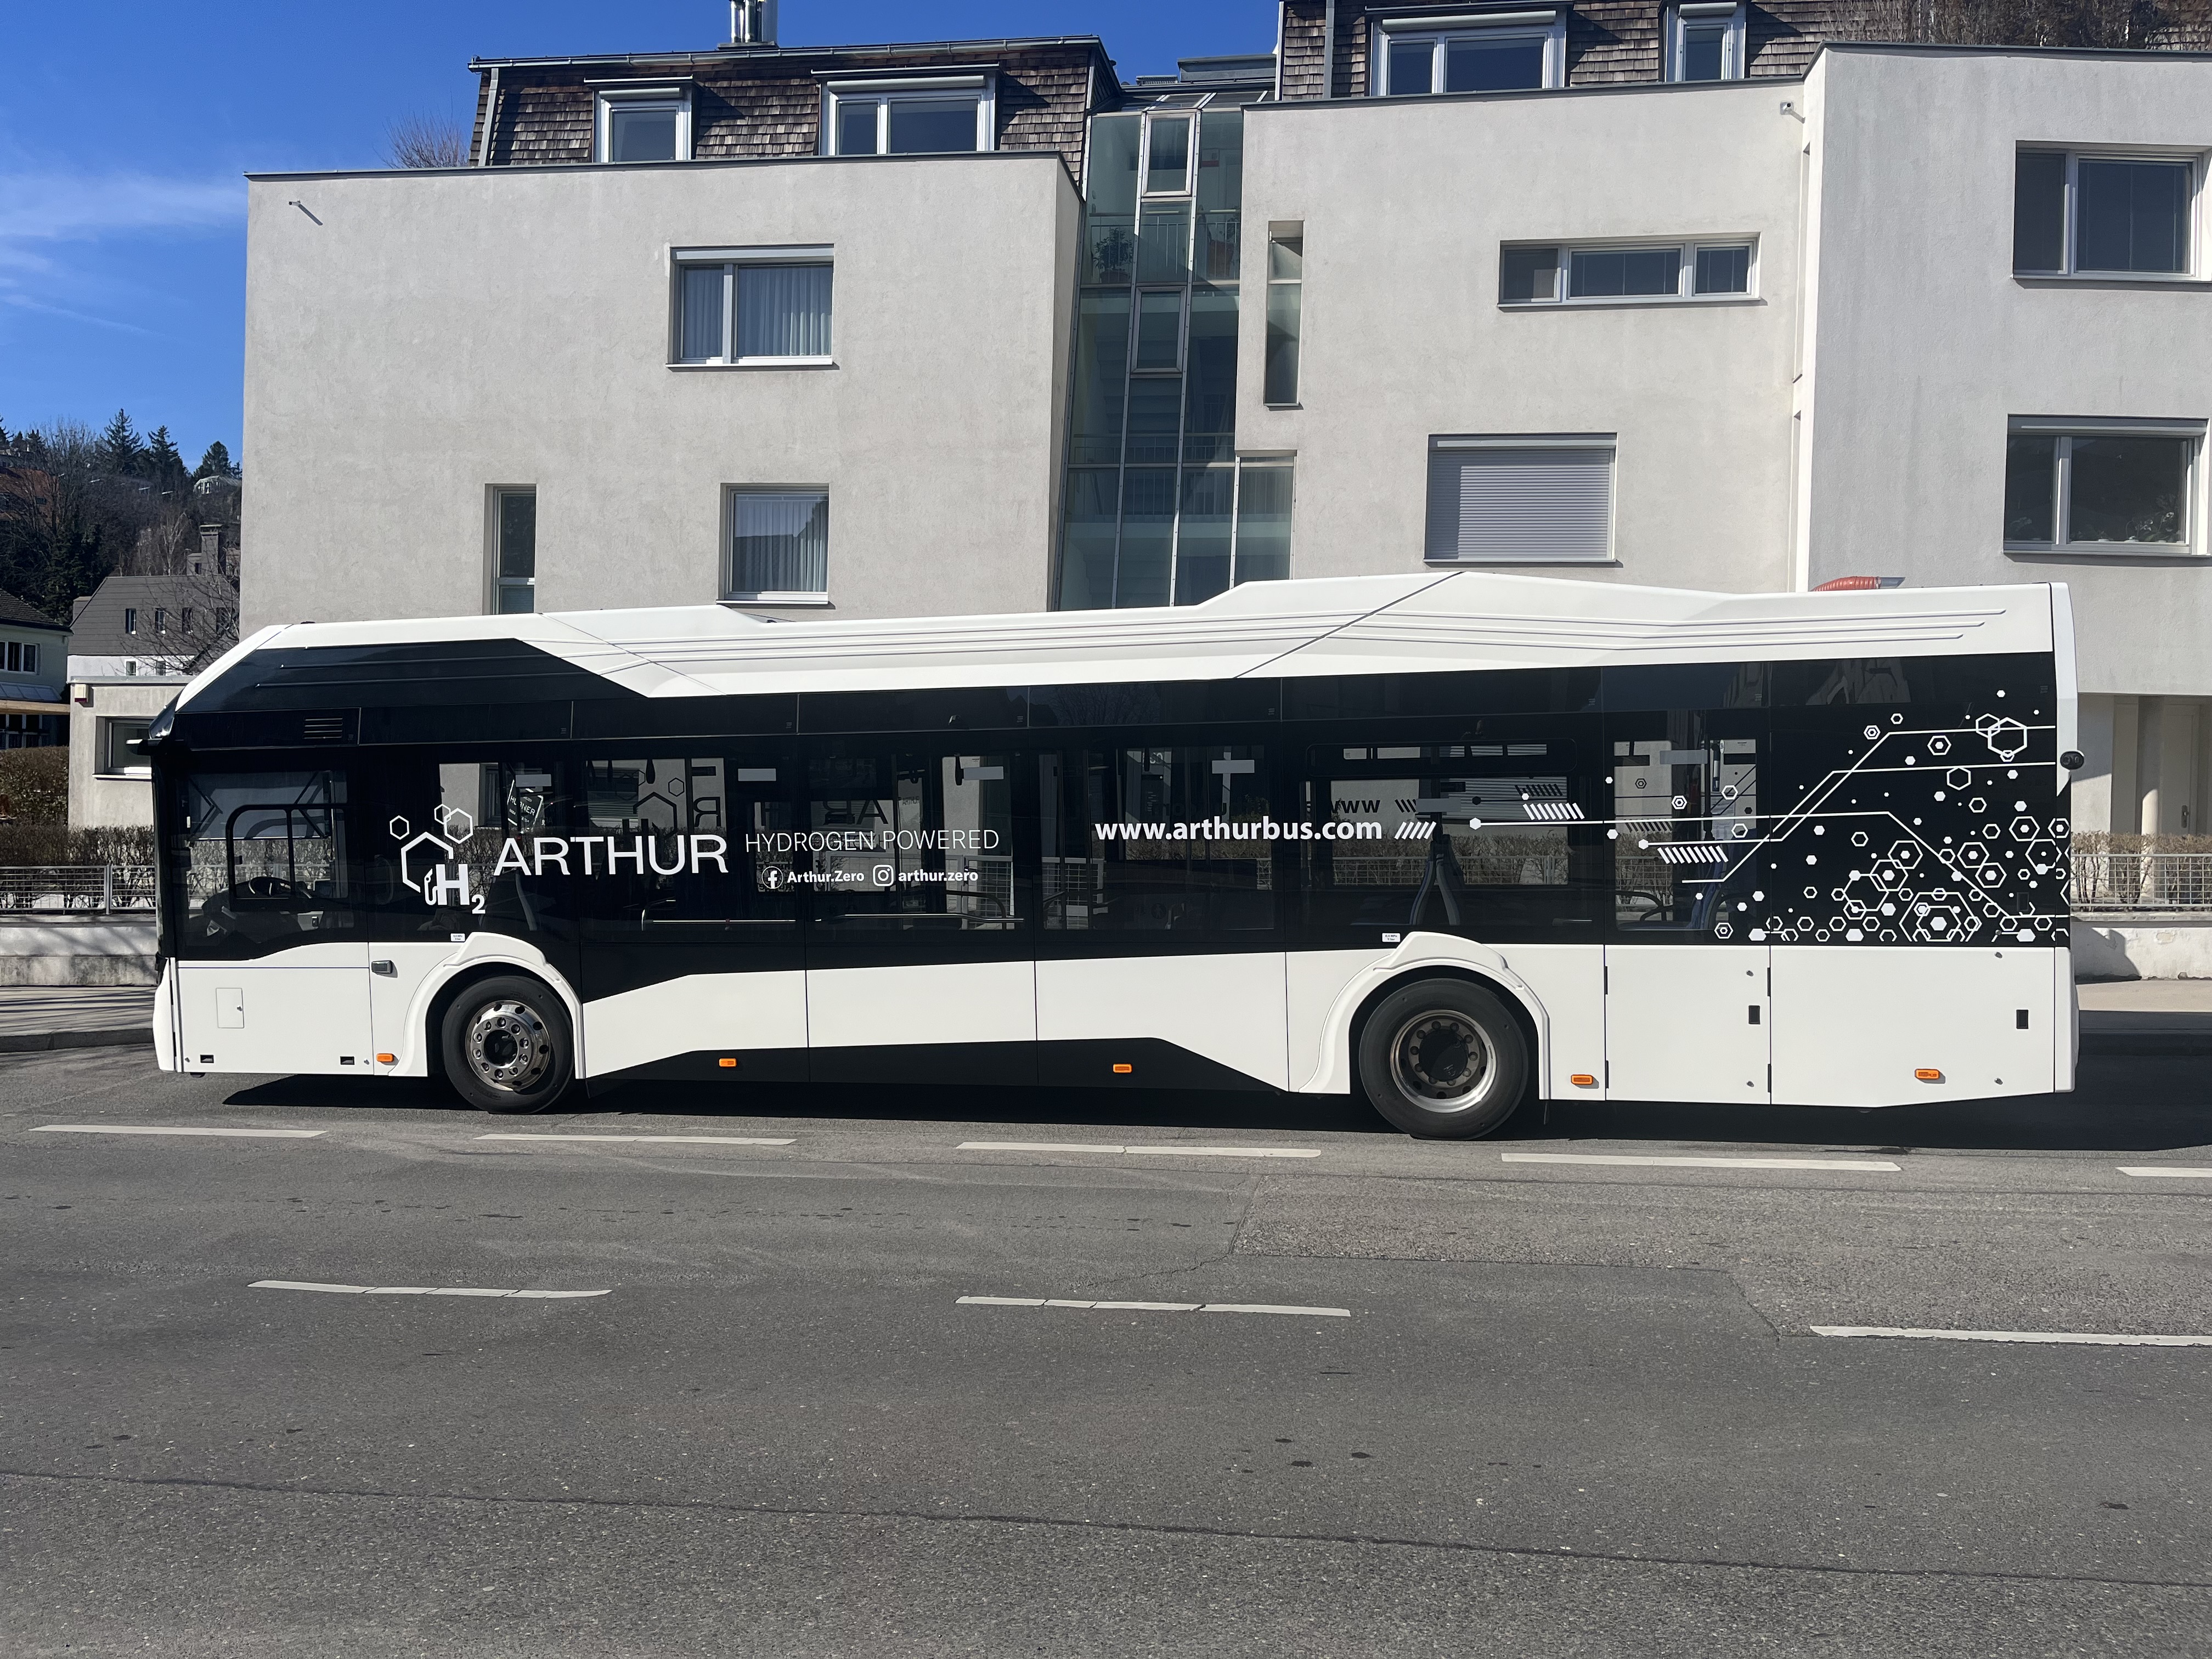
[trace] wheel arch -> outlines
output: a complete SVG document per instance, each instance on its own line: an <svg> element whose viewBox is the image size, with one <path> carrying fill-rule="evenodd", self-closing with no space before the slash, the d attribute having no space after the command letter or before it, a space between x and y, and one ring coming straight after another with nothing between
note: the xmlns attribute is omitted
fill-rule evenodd
<svg viewBox="0 0 2212 1659"><path fill-rule="evenodd" d="M428 1076L444 1078L443 1027L452 1006L473 986L500 978L526 978L541 985L565 1011L570 1021L571 1064L580 1076L581 1043L580 1010L574 997L557 975L546 974L526 963L505 959L480 959L460 965L434 988L426 1003L422 1030Z"/></svg>
<svg viewBox="0 0 2212 1659"><path fill-rule="evenodd" d="M1362 996L1346 1029L1346 1051L1348 1056L1357 1056L1366 1024L1375 1010L1395 992L1423 981L1453 980L1472 984L1494 994L1518 1027L1528 1048L1528 1063L1540 1095L1543 1070L1542 1033L1536 1016L1522 998L1523 988L1517 989L1502 978L1463 964L1431 963L1410 966L1389 976ZM1358 1086L1357 1065L1352 1066L1352 1079L1355 1091Z"/></svg>
<svg viewBox="0 0 2212 1659"><path fill-rule="evenodd" d="M1398 988L1426 978L1455 979L1473 983L1497 995L1519 1025L1527 1043L1538 1098L1549 1098L1549 1019L1540 998L1492 951L1462 940L1431 940L1457 948L1450 956L1425 951L1408 959L1402 955L1375 963L1345 987L1330 1009L1315 1069L1304 1083L1293 1085L1297 1092L1347 1093L1354 1091L1354 1059L1362 1027L1376 1006Z"/></svg>

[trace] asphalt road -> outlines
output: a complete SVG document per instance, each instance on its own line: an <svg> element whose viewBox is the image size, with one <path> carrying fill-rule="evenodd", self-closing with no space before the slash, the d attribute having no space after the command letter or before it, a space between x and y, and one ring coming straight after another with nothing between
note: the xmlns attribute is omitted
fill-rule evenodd
<svg viewBox="0 0 2212 1659"><path fill-rule="evenodd" d="M2212 1168L2212 1089L2203 1059L2090 1058L2072 1097L1884 1114L1621 1107L1529 1113L1491 1142L1415 1144L1337 1106L1194 1098L799 1091L744 1097L644 1091L552 1119L489 1119L407 1084L164 1078L136 1049L0 1059L0 1653L30 1655L1613 1655L2212 1654L2212 1348L1821 1336L1816 1327L2212 1335L2212 1176L2143 1177L2124 1168ZM1529 1156L1790 1159L1810 1168L1524 1161ZM294 1138L90 1133L123 1127L313 1130ZM459 1289L606 1292L565 1297L423 1295ZM963 1149L968 1141L1052 1143L1053 1151Z"/></svg>

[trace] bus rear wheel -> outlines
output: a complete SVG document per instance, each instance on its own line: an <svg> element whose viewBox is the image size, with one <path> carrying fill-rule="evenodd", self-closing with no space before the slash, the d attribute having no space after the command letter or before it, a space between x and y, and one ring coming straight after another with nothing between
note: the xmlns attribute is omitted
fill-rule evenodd
<svg viewBox="0 0 2212 1659"><path fill-rule="evenodd" d="M1370 1103L1391 1123L1413 1135L1432 1138L1472 1138L1487 1133L1503 1124L1520 1103L1528 1079L1528 1050L1520 1027L1493 994L1465 981L1440 979L1414 982L1390 994L1370 1015L1361 1030L1358 1055L1358 1079Z"/></svg>
<svg viewBox="0 0 2212 1659"><path fill-rule="evenodd" d="M555 1103L573 1079L573 1049L567 1012L557 997L541 982L516 975L485 980L466 988L447 1010L441 1036L446 1077L467 1103L488 1112L514 1114L538 1112Z"/></svg>

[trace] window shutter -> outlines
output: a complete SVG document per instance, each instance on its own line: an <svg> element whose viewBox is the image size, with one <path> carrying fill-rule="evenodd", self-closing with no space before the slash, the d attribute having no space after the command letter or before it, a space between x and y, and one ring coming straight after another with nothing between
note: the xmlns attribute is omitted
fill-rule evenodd
<svg viewBox="0 0 2212 1659"><path fill-rule="evenodd" d="M1500 562L1603 561L1609 558L1613 450L1610 447L1439 447L1431 453L1425 557L1432 561Z"/></svg>

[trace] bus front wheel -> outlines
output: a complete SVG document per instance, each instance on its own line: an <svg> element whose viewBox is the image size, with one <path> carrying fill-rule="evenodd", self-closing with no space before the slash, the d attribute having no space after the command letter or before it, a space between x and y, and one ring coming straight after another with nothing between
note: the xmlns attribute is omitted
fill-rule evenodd
<svg viewBox="0 0 2212 1659"><path fill-rule="evenodd" d="M483 981L466 988L447 1009L441 1042L447 1078L469 1104L493 1113L532 1113L551 1106L568 1088L573 1078L573 1050L567 1011L550 988L532 979L510 975Z"/></svg>
<svg viewBox="0 0 2212 1659"><path fill-rule="evenodd" d="M1372 1012L1362 1029L1358 1050L1358 1079L1369 1102L1390 1122L1414 1136L1469 1139L1486 1133L1503 1124L1521 1102L1528 1078L1528 1047L1521 1029L1495 994L1466 981L1438 979L1409 984L1388 995Z"/></svg>

